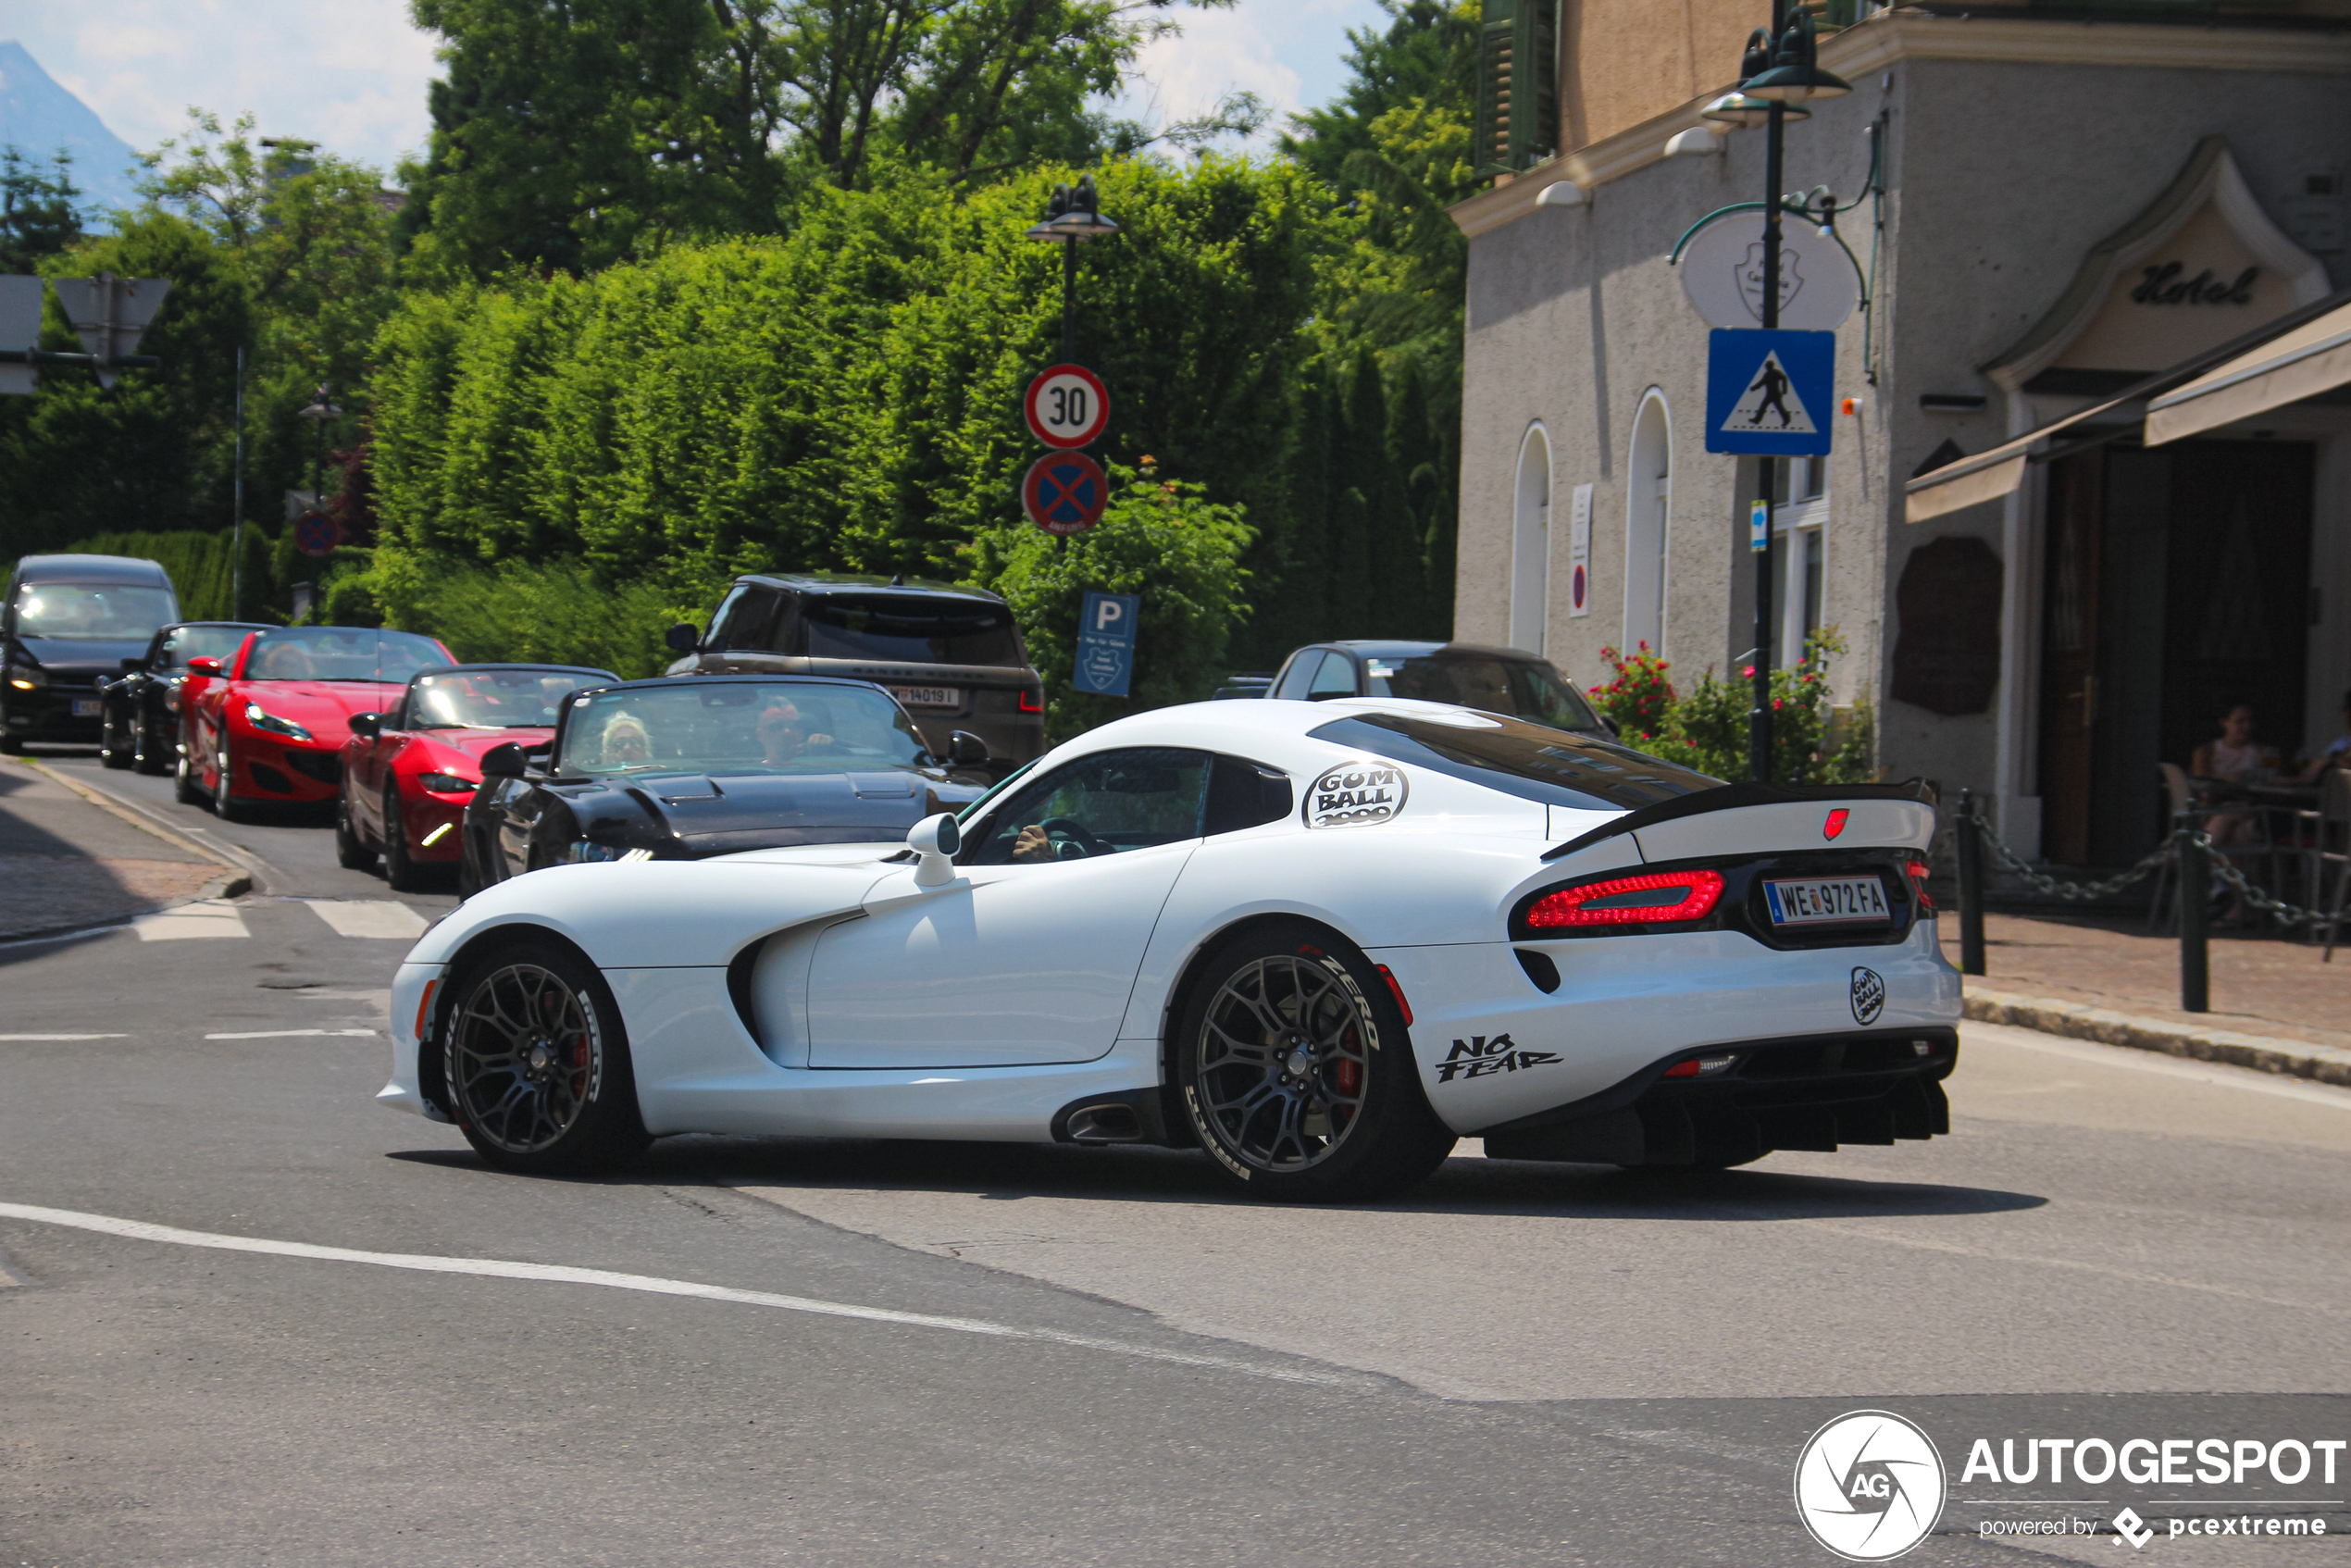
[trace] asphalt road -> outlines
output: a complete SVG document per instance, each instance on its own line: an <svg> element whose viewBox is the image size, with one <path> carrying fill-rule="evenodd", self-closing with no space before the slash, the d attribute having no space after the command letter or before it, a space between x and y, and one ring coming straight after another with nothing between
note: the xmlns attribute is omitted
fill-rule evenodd
<svg viewBox="0 0 2351 1568"><path fill-rule="evenodd" d="M1151 1151L698 1139L667 1140L621 1180L540 1182L489 1173L449 1128L379 1111L384 986L411 929L450 905L335 866L324 824L218 825L152 781L67 760L64 768L259 862L256 897L167 925L0 948L0 1564L879 1563L1827 1563L1790 1498L1797 1455L1823 1421L1871 1407L1916 1421L1939 1446L1953 1500L1909 1562L2351 1563L2351 1453L2333 1479L2094 1486L1961 1476L1974 1440L2351 1438L2351 1093L1991 1027L1965 1030L1951 1138L1677 1179L1485 1160L1473 1143L1406 1200L1369 1209L1277 1210L1227 1198L1196 1157ZM2100 1534L1984 1540L1984 1520L2108 1519L2126 1504L2159 1527L2143 1552ZM2165 1521L2218 1512L2326 1520L2329 1537L2167 1537Z"/></svg>

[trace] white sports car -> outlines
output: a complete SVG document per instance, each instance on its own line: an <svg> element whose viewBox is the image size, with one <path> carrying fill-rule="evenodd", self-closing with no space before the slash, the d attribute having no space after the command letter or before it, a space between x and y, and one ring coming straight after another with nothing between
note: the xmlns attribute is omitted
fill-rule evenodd
<svg viewBox="0 0 2351 1568"><path fill-rule="evenodd" d="M929 817L902 843L777 848L706 860L556 865L491 888L434 927L405 959L393 989L394 1070L382 1101L457 1125L487 1161L522 1171L593 1169L675 1133L1196 1144L1251 1192L1312 1201L1387 1193L1424 1177L1463 1135L1499 1157L1689 1168L1947 1132L1942 1081L1956 1063L1960 979L1940 952L1925 881L1934 805L1920 786L1730 786L1605 741L1447 704L1369 697L1322 703L1205 703L1123 718L1057 748L956 815Z"/></svg>

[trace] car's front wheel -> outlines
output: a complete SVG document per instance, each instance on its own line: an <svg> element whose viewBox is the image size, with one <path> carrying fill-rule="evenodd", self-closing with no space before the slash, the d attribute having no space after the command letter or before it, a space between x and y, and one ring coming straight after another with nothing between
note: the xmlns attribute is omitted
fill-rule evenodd
<svg viewBox="0 0 2351 1568"><path fill-rule="evenodd" d="M382 853L387 885L395 891L415 891L421 886L422 869L411 856L406 840L399 793L396 784L387 784L382 800Z"/></svg>
<svg viewBox="0 0 2351 1568"><path fill-rule="evenodd" d="M104 708L100 751L102 765L108 769L122 769L130 767L133 760L134 745L127 725L119 714L117 704L109 703Z"/></svg>
<svg viewBox="0 0 2351 1568"><path fill-rule="evenodd" d="M607 1169L637 1154L650 1142L638 1110L628 1047L617 1010L600 975L571 950L546 940L526 939L506 943L459 973L441 1035L448 1110L472 1146L492 1165L526 1173L585 1173Z"/></svg>
<svg viewBox="0 0 2351 1568"><path fill-rule="evenodd" d="M180 803L193 806L205 804L205 797L193 755L184 745L176 762L174 794Z"/></svg>
<svg viewBox="0 0 2351 1568"><path fill-rule="evenodd" d="M224 734L218 753L216 776L211 799L216 816L226 823L243 820L244 809L232 793L233 765L230 742Z"/></svg>
<svg viewBox="0 0 2351 1568"><path fill-rule="evenodd" d="M373 867L377 856L358 836L351 820L351 805L348 791L338 794L334 823L334 840L338 864L346 869L364 870Z"/></svg>
<svg viewBox="0 0 2351 1568"><path fill-rule="evenodd" d="M1175 1079L1189 1126L1220 1170L1252 1193L1275 1200L1314 1201L1370 1199L1400 1191L1434 1172L1457 1140L1427 1104L1400 1011L1368 959L1335 936L1302 924L1247 932L1213 953L1188 991L1174 1045Z"/></svg>

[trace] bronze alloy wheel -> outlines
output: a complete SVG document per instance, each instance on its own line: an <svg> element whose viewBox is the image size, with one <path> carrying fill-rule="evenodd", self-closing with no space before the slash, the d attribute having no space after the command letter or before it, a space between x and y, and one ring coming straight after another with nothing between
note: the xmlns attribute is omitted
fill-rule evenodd
<svg viewBox="0 0 2351 1568"><path fill-rule="evenodd" d="M1209 1003L1195 1044L1197 1093L1206 1129L1225 1151L1254 1169L1271 1172L1302 1171L1327 1160L1342 1147L1360 1121L1377 1031L1363 997L1343 967L1326 956L1292 953L1253 959L1230 975Z"/></svg>
<svg viewBox="0 0 2351 1568"><path fill-rule="evenodd" d="M512 961L483 975L464 998L449 1026L445 1069L447 1085L469 1136L503 1154L527 1156L548 1151L578 1125L603 1088L605 1048L596 1007L564 977L536 963Z"/></svg>

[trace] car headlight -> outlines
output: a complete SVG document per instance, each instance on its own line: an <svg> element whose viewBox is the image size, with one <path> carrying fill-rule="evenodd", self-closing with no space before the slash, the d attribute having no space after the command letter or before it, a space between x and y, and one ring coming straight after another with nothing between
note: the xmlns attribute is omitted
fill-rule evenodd
<svg viewBox="0 0 2351 1568"><path fill-rule="evenodd" d="M248 702L244 709L244 716L248 724L257 729L308 742L314 739L310 731L301 725L271 715L255 703Z"/></svg>
<svg viewBox="0 0 2351 1568"><path fill-rule="evenodd" d="M565 859L573 864L611 862L617 860L624 852L618 847L578 839L569 845Z"/></svg>
<svg viewBox="0 0 2351 1568"><path fill-rule="evenodd" d="M48 683L45 673L38 669L27 667L10 668L7 673L8 685L18 690L31 691L44 687Z"/></svg>
<svg viewBox="0 0 2351 1568"><path fill-rule="evenodd" d="M425 790L437 793L462 793L470 794L478 789L478 781L434 771L418 775L418 782Z"/></svg>

